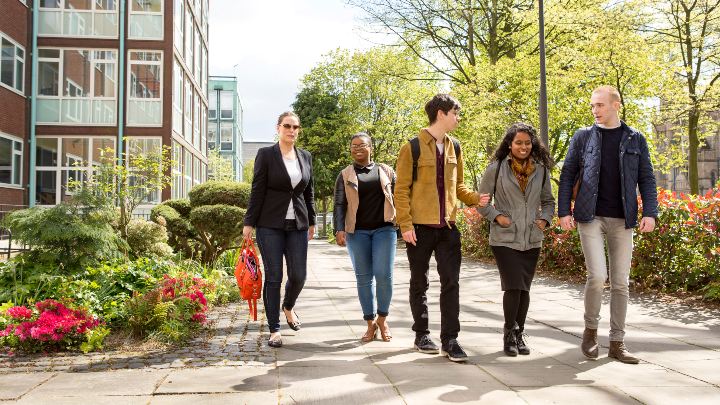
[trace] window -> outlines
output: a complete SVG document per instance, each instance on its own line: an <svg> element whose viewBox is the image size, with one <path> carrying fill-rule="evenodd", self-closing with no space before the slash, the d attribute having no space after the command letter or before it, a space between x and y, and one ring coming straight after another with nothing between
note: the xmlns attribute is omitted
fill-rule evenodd
<svg viewBox="0 0 720 405"><path fill-rule="evenodd" d="M200 100L199 93L195 92L193 102L194 100L193 109L193 145L197 150L201 150L200 143L200 129L201 113L200 115L201 108L201 104Z"/></svg>
<svg viewBox="0 0 720 405"><path fill-rule="evenodd" d="M209 122L208 129L208 149L211 150L215 150L216 148L217 136L217 125L216 121L211 121L213 122Z"/></svg>
<svg viewBox="0 0 720 405"><path fill-rule="evenodd" d="M129 51L128 92L128 126L162 126L162 51Z"/></svg>
<svg viewBox="0 0 720 405"><path fill-rule="evenodd" d="M233 128L234 124L231 122L222 122L220 129L220 150L233 150Z"/></svg>
<svg viewBox="0 0 720 405"><path fill-rule="evenodd" d="M192 173L192 154L188 149L184 150L185 158L183 170L184 189L183 191L185 195L191 190L193 186Z"/></svg>
<svg viewBox="0 0 720 405"><path fill-rule="evenodd" d="M41 36L101 37L110 38L118 38L118 13L117 0L40 0L39 9L39 20L38 29Z"/></svg>
<svg viewBox="0 0 720 405"><path fill-rule="evenodd" d="M201 103L201 128L200 132L201 136L200 143L200 150L202 155L207 156L207 128L208 124L207 115L207 107Z"/></svg>
<svg viewBox="0 0 720 405"><path fill-rule="evenodd" d="M163 40L163 0L132 0L129 12L129 39L159 40Z"/></svg>
<svg viewBox="0 0 720 405"><path fill-rule="evenodd" d="M192 83L189 77L185 75L185 79L184 110L184 115L185 121L184 126L183 137L190 143L192 143L192 110L193 112L192 104L193 98Z"/></svg>
<svg viewBox="0 0 720 405"><path fill-rule="evenodd" d="M23 141L19 138L14 137L0 133L0 184L22 186L22 171L23 149Z"/></svg>
<svg viewBox="0 0 720 405"><path fill-rule="evenodd" d="M201 172L200 159L196 156L194 156L193 173L193 185L197 185L201 183Z"/></svg>
<svg viewBox="0 0 720 405"><path fill-rule="evenodd" d="M208 93L208 73L209 75L208 66L208 52L207 48L203 45L203 69L201 80L201 84L202 90L204 91L204 95Z"/></svg>
<svg viewBox="0 0 720 405"><path fill-rule="evenodd" d="M131 186L142 186L141 181L138 177L132 174L138 170L132 166L133 157L140 156L147 156L150 154L162 154L162 138L139 138L129 137L127 140L127 158L125 161L129 172L128 181ZM161 189L151 190L153 191L148 190L149 194L147 198L142 202L146 204L153 204L160 203L161 195Z"/></svg>
<svg viewBox="0 0 720 405"><path fill-rule="evenodd" d="M38 205L55 205L67 199L73 193L68 188L68 183L75 181L85 181L92 173L93 167L101 163L101 155L107 151L114 155L115 145L115 139L111 137L70 136L56 137L38 136L36 147L37 164L36 169L36 191L35 200Z"/></svg>
<svg viewBox="0 0 720 405"><path fill-rule="evenodd" d="M186 197L183 191L183 149L181 145L173 140L172 157L173 165L172 176L173 180L172 181L171 197L174 199Z"/></svg>
<svg viewBox="0 0 720 405"><path fill-rule="evenodd" d="M198 84L202 84L200 78L202 77L201 64L202 52L201 43L201 39L197 27L193 24L193 28L194 33L193 37L194 41L193 47L194 51L194 59L188 60L188 64L193 63L194 65L193 69L193 73Z"/></svg>
<svg viewBox="0 0 720 405"><path fill-rule="evenodd" d="M208 99L209 119L211 120L215 120L217 116L217 93L218 92L214 91L209 94Z"/></svg>
<svg viewBox="0 0 720 405"><path fill-rule="evenodd" d="M2 33L0 33L0 83L22 94L24 91L24 71L25 49Z"/></svg>
<svg viewBox="0 0 720 405"><path fill-rule="evenodd" d="M193 42L193 29L192 16L189 9L185 9L185 17L184 42L185 40L184 60L187 67L191 70L192 68L192 62L194 58L192 50Z"/></svg>
<svg viewBox="0 0 720 405"><path fill-rule="evenodd" d="M116 122L117 51L112 50L63 49L40 48L38 52L38 123L44 124L83 125L105 124L113 126Z"/></svg>
<svg viewBox="0 0 720 405"><path fill-rule="evenodd" d="M220 97L220 104L221 116L220 114L221 119L233 119L233 91L222 91Z"/></svg>
<svg viewBox="0 0 720 405"><path fill-rule="evenodd" d="M174 0L174 43L175 47L181 55L183 55L184 37L184 6L185 0Z"/></svg>
<svg viewBox="0 0 720 405"><path fill-rule="evenodd" d="M173 108L173 115L172 128L176 133L181 135L183 131L183 69L177 59L174 61L173 72L173 92L172 96Z"/></svg>

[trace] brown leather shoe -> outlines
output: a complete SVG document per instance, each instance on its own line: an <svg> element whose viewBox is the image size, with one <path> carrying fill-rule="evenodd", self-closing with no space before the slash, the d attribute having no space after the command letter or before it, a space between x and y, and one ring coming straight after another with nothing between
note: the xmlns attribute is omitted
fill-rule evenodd
<svg viewBox="0 0 720 405"><path fill-rule="evenodd" d="M639 364L639 359L631 354L627 349L623 341L610 341L610 346L608 354L608 357L616 359L624 363L629 364Z"/></svg>
<svg viewBox="0 0 720 405"><path fill-rule="evenodd" d="M598 348L597 329L591 329L586 327L583 334L583 339L581 344L581 348L582 352L587 358L594 359L598 359Z"/></svg>

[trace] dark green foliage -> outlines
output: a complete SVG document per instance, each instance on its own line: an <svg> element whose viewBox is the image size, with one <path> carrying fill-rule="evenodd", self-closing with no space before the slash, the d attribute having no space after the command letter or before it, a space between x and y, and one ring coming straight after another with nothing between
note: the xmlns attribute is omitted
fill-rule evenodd
<svg viewBox="0 0 720 405"><path fill-rule="evenodd" d="M11 212L3 221L3 225L10 229L15 239L29 245L32 249L29 255L33 262L50 263L69 270L75 270L102 260L106 260L122 257L128 250L127 243L119 237L112 225L117 216L116 211L111 209L86 207L71 203L62 203L51 208L37 207Z"/></svg>
<svg viewBox="0 0 720 405"><path fill-rule="evenodd" d="M166 227L169 235L168 243L177 251L182 252L185 256L198 258L204 264L208 265L214 262L218 255L230 248L237 246L241 237L244 218L251 188L250 184L225 181L211 181L194 187L189 194L190 200L169 200L153 208L150 216L153 221Z"/></svg>
<svg viewBox="0 0 720 405"><path fill-rule="evenodd" d="M216 205L221 204L244 208L247 208L251 189L250 184L227 181L210 181L193 187L189 193L190 203L193 208L208 205Z"/></svg>
<svg viewBox="0 0 720 405"><path fill-rule="evenodd" d="M135 258L146 257L167 257L173 254L172 248L167 244L168 240L168 236L165 227L157 223L140 219L133 219L128 223L127 230L127 239L130 249L131 257Z"/></svg>

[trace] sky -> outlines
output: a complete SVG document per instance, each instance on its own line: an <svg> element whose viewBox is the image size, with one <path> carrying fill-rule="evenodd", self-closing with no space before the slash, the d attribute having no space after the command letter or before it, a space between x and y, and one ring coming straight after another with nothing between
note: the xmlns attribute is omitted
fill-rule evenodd
<svg viewBox="0 0 720 405"><path fill-rule="evenodd" d="M345 4L343 0L266 0L262 1L232 0L210 0L209 75L238 76L238 88L244 111L244 141L274 141L277 116L290 109L299 88L301 78L322 60L322 56L339 47L351 49L367 49L373 45L364 39L359 28L360 11Z"/></svg>

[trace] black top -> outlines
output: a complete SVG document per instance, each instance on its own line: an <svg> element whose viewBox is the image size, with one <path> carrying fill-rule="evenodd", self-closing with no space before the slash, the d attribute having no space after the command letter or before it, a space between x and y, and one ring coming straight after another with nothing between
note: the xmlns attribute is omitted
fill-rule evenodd
<svg viewBox="0 0 720 405"><path fill-rule="evenodd" d="M361 230L371 230L386 226L392 226L393 224L384 221L384 212L385 198L380 181L379 165L373 163L363 168L354 163L354 168L358 178L358 185L359 203L356 218L355 228Z"/></svg>
<svg viewBox="0 0 720 405"><path fill-rule="evenodd" d="M611 129L599 128L602 139L601 159L597 202L595 216L617 218L625 218L623 207L621 184L620 165L620 144L623 134L623 128L621 126Z"/></svg>
<svg viewBox="0 0 720 405"><path fill-rule="evenodd" d="M254 172L251 193L245 218L244 225L280 229L284 229L286 216L289 204L292 200L298 230L306 230L311 225L315 225L315 214L312 172L312 158L310 153L299 148L295 148L302 175L301 181L293 189L278 143L274 145L258 149L254 164Z"/></svg>

